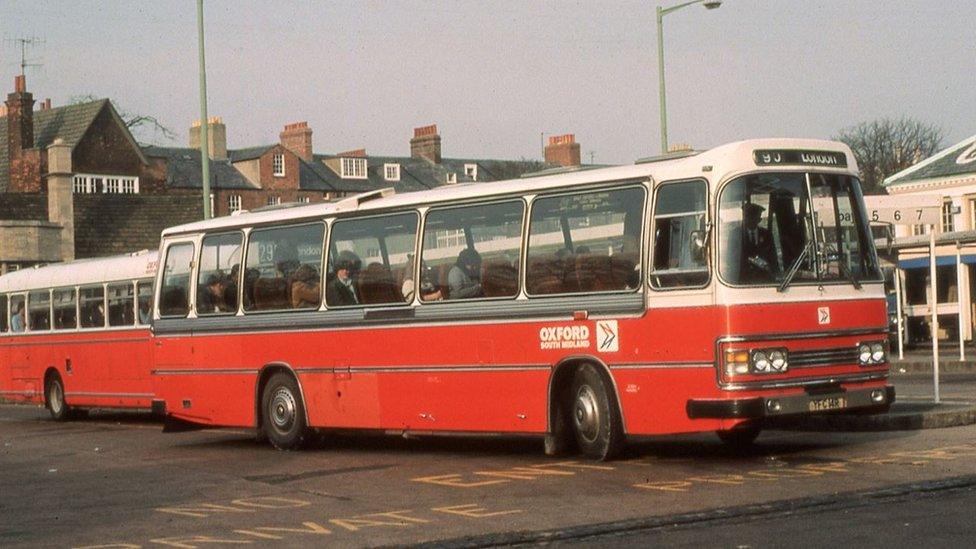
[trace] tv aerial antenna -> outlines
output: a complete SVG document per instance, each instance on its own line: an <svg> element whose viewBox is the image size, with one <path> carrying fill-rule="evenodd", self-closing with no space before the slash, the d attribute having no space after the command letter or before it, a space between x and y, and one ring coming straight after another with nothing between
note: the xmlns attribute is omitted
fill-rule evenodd
<svg viewBox="0 0 976 549"><path fill-rule="evenodd" d="M31 50L46 43L46 40L35 36L25 36L6 40L7 42L15 44L18 47L20 55L20 76L25 75L27 67L42 67L41 58L33 58L28 56Z"/></svg>

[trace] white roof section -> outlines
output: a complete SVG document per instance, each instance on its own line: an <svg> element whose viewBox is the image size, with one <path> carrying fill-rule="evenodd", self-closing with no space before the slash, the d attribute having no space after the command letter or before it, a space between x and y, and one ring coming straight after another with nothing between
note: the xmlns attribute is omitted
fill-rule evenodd
<svg viewBox="0 0 976 549"><path fill-rule="evenodd" d="M158 265L158 250L144 250L134 253L104 258L88 259L49 265L44 267L23 269L0 276L0 293L28 291L38 289L76 286L150 278L155 278Z"/></svg>
<svg viewBox="0 0 976 549"><path fill-rule="evenodd" d="M379 196L350 209L360 212L400 207L418 207L473 198L484 198L496 195L537 192L590 183L652 179L656 182L697 177L717 181L748 171L838 171L854 175L858 172L855 158L848 146L836 141L787 138L747 140L724 145L690 156L645 163L494 182L470 183L443 186L431 190ZM350 211L349 203L351 198L334 202L252 212L166 228L162 236L186 233L194 233L293 220L324 218ZM756 166L753 153L758 149L812 150L844 153L847 159L847 168L829 168L818 166ZM702 169L710 165L708 172Z"/></svg>

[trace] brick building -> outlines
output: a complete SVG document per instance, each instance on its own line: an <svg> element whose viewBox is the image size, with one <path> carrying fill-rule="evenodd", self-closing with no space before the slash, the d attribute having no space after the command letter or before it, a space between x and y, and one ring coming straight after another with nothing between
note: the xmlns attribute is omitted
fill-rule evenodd
<svg viewBox="0 0 976 549"><path fill-rule="evenodd" d="M53 108L47 99L38 108L21 75L0 111L0 273L30 265L158 247L159 232L167 226L194 221L202 217L202 196L199 121L190 127L188 147L139 146L109 99ZM211 205L215 216L289 202L320 202L391 186L402 193L445 185L515 178L548 168L579 166L579 146L571 135L552 137L545 152L546 163L532 160L510 161L443 157L441 136L436 125L415 128L409 143L410 156L375 156L361 148L333 154L315 154L312 129L305 121L284 125L277 143L238 149L228 148L226 126L218 116L207 121L211 180ZM52 169L52 154L57 155L58 170Z"/></svg>

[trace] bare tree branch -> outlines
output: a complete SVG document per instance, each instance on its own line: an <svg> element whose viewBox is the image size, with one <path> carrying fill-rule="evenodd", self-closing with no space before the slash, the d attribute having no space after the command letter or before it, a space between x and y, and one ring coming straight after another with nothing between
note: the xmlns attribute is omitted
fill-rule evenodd
<svg viewBox="0 0 976 549"><path fill-rule="evenodd" d="M157 141L155 138L157 133L167 140L173 140L177 137L174 131L164 125L154 116L133 113L113 102L117 112L128 130L134 135L137 133L142 134L147 130L153 132L153 142ZM90 102L100 99L92 94L74 95L69 99L68 104L72 105Z"/></svg>
<svg viewBox="0 0 976 549"><path fill-rule="evenodd" d="M934 154L942 148L945 135L943 128L906 117L895 120L886 118L862 123L842 130L833 138L849 145L857 159L860 170L861 181L865 194L884 194L882 184L885 178L914 164Z"/></svg>

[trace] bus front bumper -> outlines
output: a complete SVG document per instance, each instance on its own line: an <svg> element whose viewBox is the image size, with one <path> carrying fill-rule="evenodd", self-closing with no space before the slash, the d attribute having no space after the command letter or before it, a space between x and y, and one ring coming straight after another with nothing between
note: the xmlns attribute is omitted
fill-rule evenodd
<svg viewBox="0 0 976 549"><path fill-rule="evenodd" d="M886 411L895 400L895 390L892 385L881 388L850 390L839 389L835 391L810 393L777 397L756 397L740 399L692 399L687 402L686 409L689 419L755 419L796 414L828 412L840 410L874 408L880 413Z"/></svg>

